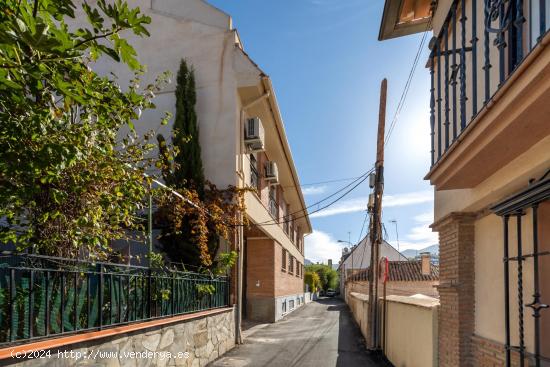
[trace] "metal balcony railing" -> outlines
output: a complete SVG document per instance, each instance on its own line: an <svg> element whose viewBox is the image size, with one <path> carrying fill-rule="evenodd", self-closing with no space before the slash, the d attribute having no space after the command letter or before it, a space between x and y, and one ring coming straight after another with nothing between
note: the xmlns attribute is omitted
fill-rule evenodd
<svg viewBox="0 0 550 367"><path fill-rule="evenodd" d="M216 277L195 273L107 263L81 261L33 255L11 255L0 257L0 346L86 331L100 330L109 327L229 306L229 279L225 277Z"/></svg>
<svg viewBox="0 0 550 367"><path fill-rule="evenodd" d="M431 126L431 165L435 164L457 139L467 126L472 121L518 67L528 54L547 33L550 23L550 0L454 0L440 32L430 43L431 52L429 62L431 78L430 120Z"/></svg>

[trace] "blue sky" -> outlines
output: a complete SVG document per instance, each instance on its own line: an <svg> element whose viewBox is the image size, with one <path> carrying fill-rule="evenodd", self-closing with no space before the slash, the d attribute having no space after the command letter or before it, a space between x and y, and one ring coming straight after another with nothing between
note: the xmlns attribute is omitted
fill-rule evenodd
<svg viewBox="0 0 550 367"><path fill-rule="evenodd" d="M302 184L355 177L366 171L374 164L380 83L385 76L388 80L387 125L391 121L422 38L421 34L380 42L377 38L384 0L237 0L210 0L210 3L230 14L243 42L246 51L272 79L276 92L294 158ZM388 220L397 219L401 250L411 248L419 249L437 243L436 238L428 227L432 220L433 196L431 187L423 178L428 171L430 158L429 119L429 73L424 66L427 59L427 47L425 47L405 104L386 150L385 171L385 203L383 220L387 229L388 241L396 246L395 226ZM314 233L306 238L306 258L316 261L339 260L341 246L336 240L348 240L348 231L352 242L359 240L369 188L364 184L330 209L312 217ZM350 182L334 183L304 186L307 204L316 202Z"/></svg>

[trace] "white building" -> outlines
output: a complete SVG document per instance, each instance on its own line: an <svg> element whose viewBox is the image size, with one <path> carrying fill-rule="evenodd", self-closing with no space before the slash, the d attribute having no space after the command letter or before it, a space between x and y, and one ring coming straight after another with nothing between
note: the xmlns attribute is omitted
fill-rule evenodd
<svg viewBox="0 0 550 367"><path fill-rule="evenodd" d="M168 69L175 79L182 58L194 68L197 88L197 111L203 164L206 178L221 188L229 186L257 188L257 193L246 192L247 217L252 224L236 241L242 244L244 265L243 288L243 310L248 318L274 322L303 303L304 235L312 231L282 119L271 80L247 54L229 15L201 0L134 0L130 5L139 8L153 20L147 28L152 36L143 38L127 35L129 43L136 49L139 61L148 67L142 81L143 85L153 83L156 77ZM165 111L175 112L175 82L155 97L156 110L144 111L136 127L140 133L155 129L166 137L171 136L171 124L160 127L160 120ZM94 68L102 74L113 72L123 87L134 75L124 66L104 57ZM263 131L259 148L251 151L245 139L245 130L251 118L259 118Z"/></svg>
<svg viewBox="0 0 550 367"><path fill-rule="evenodd" d="M370 264L372 247L370 241L369 235L367 235L356 245L350 250L345 249L342 254L342 258L339 265L338 269L340 277L340 291L342 298L345 293L345 281L347 277L360 270L369 268ZM386 241L382 241L380 248L380 258L386 258L390 261L405 261L409 260Z"/></svg>

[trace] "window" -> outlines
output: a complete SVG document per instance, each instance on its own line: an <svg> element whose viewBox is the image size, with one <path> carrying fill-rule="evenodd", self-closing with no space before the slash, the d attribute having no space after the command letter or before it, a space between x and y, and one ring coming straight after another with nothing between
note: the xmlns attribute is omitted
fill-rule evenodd
<svg viewBox="0 0 550 367"><path fill-rule="evenodd" d="M297 260L296 262L296 276L299 277L300 277L301 271L301 262L300 264Z"/></svg>
<svg viewBox="0 0 550 367"><path fill-rule="evenodd" d="M289 215L288 217L289 211L289 206L287 203L283 202L283 229L284 231L288 236L289 232Z"/></svg>
<svg viewBox="0 0 550 367"><path fill-rule="evenodd" d="M269 187L269 211L273 218L277 220L278 220L279 214L278 206L277 201L277 187L273 185Z"/></svg>
<svg viewBox="0 0 550 367"><path fill-rule="evenodd" d="M287 252L283 247L282 250L282 270L285 271L286 271L287 265L286 267L287 261L287 256L286 252Z"/></svg>
<svg viewBox="0 0 550 367"><path fill-rule="evenodd" d="M519 340L519 350L520 360L524 360L527 354L524 342L527 332L532 333L535 349L535 353L531 356L538 365L550 357L550 335L549 328L545 325L550 325L550 315L545 311L550 287L542 280L548 277L548 270L550 262L550 251L548 237L550 233L550 180L534 181L525 189L502 201L491 208L493 212L502 217L503 233L503 248L502 252L504 261L504 289L505 293L504 312L505 339L513 345L517 345L515 340ZM535 329L524 329L524 314L528 312L526 307L531 308L532 323ZM506 365L510 365L512 357L510 351L516 348L508 344L505 348ZM523 289L524 282L533 284L533 293L528 292ZM518 312L518 324L510 323L512 312ZM533 267L530 271L522 267L530 262ZM517 333L511 332L514 327ZM521 306L516 308L517 303Z"/></svg>
<svg viewBox="0 0 550 367"><path fill-rule="evenodd" d="M294 271L294 257L291 255L289 255L289 273L293 273Z"/></svg>
<svg viewBox="0 0 550 367"><path fill-rule="evenodd" d="M257 167L257 161L256 157L252 154L250 154L250 186L257 189L259 193L259 177Z"/></svg>
<svg viewBox="0 0 550 367"><path fill-rule="evenodd" d="M282 302L282 312L284 315L287 311L287 305L286 300Z"/></svg>

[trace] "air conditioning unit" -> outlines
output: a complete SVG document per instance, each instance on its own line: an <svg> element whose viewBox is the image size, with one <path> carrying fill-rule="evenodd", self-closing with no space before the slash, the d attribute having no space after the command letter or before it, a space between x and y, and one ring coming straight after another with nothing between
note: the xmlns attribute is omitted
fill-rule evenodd
<svg viewBox="0 0 550 367"><path fill-rule="evenodd" d="M265 141L263 125L259 117L255 117L247 120L245 125L244 140L246 147L250 153L264 151L264 141Z"/></svg>
<svg viewBox="0 0 550 367"><path fill-rule="evenodd" d="M272 161L269 161L265 163L265 180L270 183L273 184L277 184L279 183L278 174L278 170L276 162Z"/></svg>

